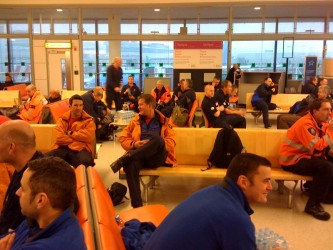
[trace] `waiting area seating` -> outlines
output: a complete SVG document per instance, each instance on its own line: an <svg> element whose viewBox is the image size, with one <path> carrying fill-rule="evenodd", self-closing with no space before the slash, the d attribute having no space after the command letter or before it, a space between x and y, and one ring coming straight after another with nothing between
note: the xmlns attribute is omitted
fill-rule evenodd
<svg viewBox="0 0 333 250"><path fill-rule="evenodd" d="M276 104L279 108L280 109L270 110L269 109L269 113L274 114L285 114L289 112L291 106L292 106L298 101L300 101L308 96L307 94L280 94L280 93L276 95L272 95L272 97L271 102ZM254 117L256 125L258 123L258 119L261 115L262 113L260 110L256 109L252 106L251 100L253 95L253 93L247 93L246 96L246 111L247 113L251 113Z"/></svg>
<svg viewBox="0 0 333 250"><path fill-rule="evenodd" d="M82 165L76 168L77 184L77 192L80 206L77 215L79 221L84 233L85 242L88 250L94 249L109 250L107 249L121 250L125 248L120 231L120 229L115 219L116 214L110 197L100 177L95 168L91 167L86 168ZM124 222L135 218L142 222L152 222L155 226L159 225L169 212L165 206L161 205L152 205L123 211L119 215Z"/></svg>
<svg viewBox="0 0 333 250"><path fill-rule="evenodd" d="M23 83L22 84L18 84L13 86L9 86L4 89L5 90L19 90L20 94L20 97L22 101L24 101L28 100L29 96L27 95L26 90L27 85Z"/></svg>
<svg viewBox="0 0 333 250"><path fill-rule="evenodd" d="M215 128L174 128L176 135L176 141L175 154L178 162L178 166L173 168L167 167L159 167L156 169L142 169L140 172L141 182L144 186L144 200L148 202L148 189L154 184L156 179L160 176L169 176L178 177L176 176L215 178L220 178L224 177L226 173L226 169L218 168L214 168L204 171L200 170L207 168L207 160L213 147L219 129ZM288 194L288 207L292 208L293 193L299 181L304 180L312 180L312 177L294 174L283 170L278 163L278 154L279 148L286 135L287 130L282 130L272 129L268 130L260 129L236 129L236 130L248 152L257 154L267 158L272 164L272 179L278 183L278 191L281 193L286 190ZM291 189L284 183L288 181L294 182ZM144 176L150 176L149 181L144 182ZM120 173L124 173L122 169Z"/></svg>

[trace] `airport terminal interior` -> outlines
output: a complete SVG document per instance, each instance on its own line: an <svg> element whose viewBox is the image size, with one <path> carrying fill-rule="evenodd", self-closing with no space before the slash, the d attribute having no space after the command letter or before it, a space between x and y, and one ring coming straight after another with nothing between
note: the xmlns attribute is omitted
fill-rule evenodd
<svg viewBox="0 0 333 250"><path fill-rule="evenodd" d="M122 56L123 80L126 85L128 76L133 75L136 83L142 91L150 88L155 84L157 79L164 79L173 90L181 75L191 77L196 91L202 92L204 84L209 82L216 73L223 81L233 64L238 64L244 73L239 84L239 104L245 105L247 92L251 92L264 80L265 76L272 76L279 87L279 93L300 93L300 88L307 78L306 58L315 58L315 65L311 74L327 78L329 86L333 89L333 0L309 1L305 0L283 1L268 0L264 1L202 1L170 0L166 1L128 0L124 3L102 0L83 0L79 1L51 0L44 2L34 0L12 1L0 1L0 82L4 82L6 74L10 73L15 84L23 83L28 84L33 83L46 97L51 89L66 90L87 90L99 86L105 87L106 77L106 69L112 62L114 57ZM277 184L272 179L273 189L269 196L267 204L252 204L255 213L251 217L257 229L268 228L278 233L286 239L291 250L333 249L333 222L317 220L303 211L308 197L297 185L292 209L287 208L287 194L280 195L277 191ZM164 176L157 179L156 184L149 192L149 204L163 204L171 210L190 195L200 189L219 182L221 179L203 178L173 177ZM216 63L213 69L191 65L176 68L177 47L176 42L221 42L220 51L214 57ZM117 139L121 132L119 127L114 140L103 142L99 149L95 167L101 176L106 187L117 181L126 185L126 181L111 171L110 164L123 155L124 151ZM253 116L246 113L247 128L264 129L262 116L256 125ZM123 203L115 207L117 212L131 208L129 200L124 199ZM272 129L277 129L277 115L270 115ZM333 214L333 205L324 205L325 210Z"/></svg>

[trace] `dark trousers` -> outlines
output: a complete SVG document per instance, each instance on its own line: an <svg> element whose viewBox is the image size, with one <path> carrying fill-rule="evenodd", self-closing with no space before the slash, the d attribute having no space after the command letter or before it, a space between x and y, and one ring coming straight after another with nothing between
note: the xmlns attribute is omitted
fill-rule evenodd
<svg viewBox="0 0 333 250"><path fill-rule="evenodd" d="M242 115L232 114L228 114L226 115L225 116L226 122L232 126L234 128L246 128L246 121L245 117L241 116Z"/></svg>
<svg viewBox="0 0 333 250"><path fill-rule="evenodd" d="M262 111L263 117L263 121L265 126L266 126L270 125L269 118L268 110L273 110L277 108L276 104L272 103L268 103L265 101L264 101L260 100L262 101L257 101L252 103L252 107L253 106Z"/></svg>
<svg viewBox="0 0 333 250"><path fill-rule="evenodd" d="M110 110L112 107L112 101L116 102L115 103L115 105L116 111L121 110L122 110L122 103L121 94L118 92L106 92L106 98L107 106Z"/></svg>
<svg viewBox="0 0 333 250"><path fill-rule="evenodd" d="M311 188L310 193L309 201L316 203L322 202L328 194L333 194L333 164L331 161L319 158L312 158L310 159L301 159L297 164L289 166L283 166L283 169L297 174L313 176L313 180Z"/></svg>
<svg viewBox="0 0 333 250"><path fill-rule="evenodd" d="M142 206L141 190L140 187L139 173L142 168L156 168L164 164L167 156L167 153L165 148L165 144L164 140L160 137L156 136L143 146L137 149L131 150L129 152L133 161L128 165L123 168L126 173L126 177L130 195L131 200L131 204L134 208Z"/></svg>
<svg viewBox="0 0 333 250"><path fill-rule="evenodd" d="M211 125L215 128L230 128L230 126L227 122L224 116L219 116L219 117L213 120L212 119Z"/></svg>
<svg viewBox="0 0 333 250"><path fill-rule="evenodd" d="M51 151L46 154L48 156L55 156L61 158L71 165L76 168L77 167L82 164L87 167L89 166L93 166L95 165L94 160L92 156L87 150L75 151L70 149L66 146L62 146L58 148Z"/></svg>

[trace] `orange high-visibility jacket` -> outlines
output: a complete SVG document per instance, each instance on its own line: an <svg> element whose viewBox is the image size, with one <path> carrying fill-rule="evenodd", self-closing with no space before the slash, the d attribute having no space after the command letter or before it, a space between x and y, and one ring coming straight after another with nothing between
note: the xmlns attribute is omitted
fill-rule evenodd
<svg viewBox="0 0 333 250"><path fill-rule="evenodd" d="M279 163L283 166L287 166L295 164L301 159L306 158L310 159L312 157L322 158L326 158L325 154L325 150L328 146L333 150L333 131L328 127L328 123L323 123L321 128L320 128L312 115L309 112L308 114L299 119L288 131L285 139L281 145L279 153Z"/></svg>
<svg viewBox="0 0 333 250"><path fill-rule="evenodd" d="M24 108L20 111L19 115L18 115L21 119L30 123L37 123L40 119L41 114L43 107L47 102L45 98L41 93L40 91L36 91L30 99L24 104Z"/></svg>

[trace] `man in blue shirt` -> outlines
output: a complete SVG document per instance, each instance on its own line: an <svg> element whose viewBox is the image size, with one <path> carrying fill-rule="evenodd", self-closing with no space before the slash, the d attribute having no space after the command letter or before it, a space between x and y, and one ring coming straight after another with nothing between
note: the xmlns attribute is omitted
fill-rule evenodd
<svg viewBox="0 0 333 250"><path fill-rule="evenodd" d="M251 221L250 216L253 212L248 203L256 202L263 203L267 202L267 195L273 189L270 181L271 175L271 165L268 160L260 156L248 153L236 155L230 164L226 176L220 184L207 187L199 191L192 195L174 209L164 220L153 234L143 249L154 249L163 250L171 249L175 250L192 249L214 249L233 250L237 249L252 250L256 250L255 229Z"/></svg>
<svg viewBox="0 0 333 250"><path fill-rule="evenodd" d="M3 236L0 240L0 249L9 249L13 250L26 249L42 250L61 249L82 250L86 249L83 236L82 230L75 215L71 211L76 194L76 180L75 173L72 167L62 159L55 157L48 157L35 160L28 163L28 167L25 171L21 180L21 186L16 193L20 200L20 205L22 213L27 219L22 222L13 232Z"/></svg>

